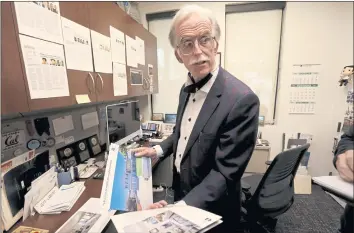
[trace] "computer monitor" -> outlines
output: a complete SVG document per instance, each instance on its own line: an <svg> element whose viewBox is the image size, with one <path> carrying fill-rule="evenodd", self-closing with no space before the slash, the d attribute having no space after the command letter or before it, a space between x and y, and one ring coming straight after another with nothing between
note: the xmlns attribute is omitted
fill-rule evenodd
<svg viewBox="0 0 354 233"><path fill-rule="evenodd" d="M107 150L108 152L110 143L115 143L121 145L138 136L142 136L142 132L141 128L140 115L138 101L126 101L115 104L106 105L106 116L107 138Z"/></svg>

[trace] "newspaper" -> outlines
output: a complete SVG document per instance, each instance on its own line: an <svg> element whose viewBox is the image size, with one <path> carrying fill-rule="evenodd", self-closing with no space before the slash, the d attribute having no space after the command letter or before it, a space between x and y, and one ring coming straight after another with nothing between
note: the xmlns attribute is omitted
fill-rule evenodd
<svg viewBox="0 0 354 233"><path fill-rule="evenodd" d="M64 223L56 232L57 233L79 232L90 233L102 232L102 231L109 221L111 216L113 216L116 211L108 211L103 209L100 203L100 198L90 198L87 202Z"/></svg>
<svg viewBox="0 0 354 233"><path fill-rule="evenodd" d="M116 215L111 218L118 232L132 233L130 232L141 233L145 232L152 233L165 233L169 232L178 233L191 233L202 232L221 223L221 216L219 216L201 209L190 206L174 206L171 207L156 209L133 212Z"/></svg>
<svg viewBox="0 0 354 233"><path fill-rule="evenodd" d="M102 206L107 210L134 211L145 209L153 203L152 181L151 172L151 162L150 158L136 158L131 150L123 148L116 144L111 144L107 161L106 169L100 198Z"/></svg>

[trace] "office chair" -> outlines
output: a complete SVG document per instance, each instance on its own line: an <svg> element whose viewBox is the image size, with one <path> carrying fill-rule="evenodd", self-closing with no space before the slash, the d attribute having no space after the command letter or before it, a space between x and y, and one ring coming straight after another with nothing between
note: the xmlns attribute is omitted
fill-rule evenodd
<svg viewBox="0 0 354 233"><path fill-rule="evenodd" d="M242 207L242 213L245 221L243 224L245 228L248 232L272 232L275 228L277 221L276 217L286 212L291 206L294 200L294 179L299 165L302 158L310 146L308 143L304 145L284 151L277 155L272 162L264 175L252 175L242 179L242 190L243 194Z"/></svg>

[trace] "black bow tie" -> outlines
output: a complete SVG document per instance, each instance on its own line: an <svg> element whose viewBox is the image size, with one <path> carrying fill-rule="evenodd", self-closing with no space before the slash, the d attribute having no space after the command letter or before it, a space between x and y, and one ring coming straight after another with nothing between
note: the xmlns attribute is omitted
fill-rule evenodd
<svg viewBox="0 0 354 233"><path fill-rule="evenodd" d="M200 89L211 79L212 75L210 72L206 77L197 82L196 83L194 79L191 74L192 73L188 73L188 75L192 82L192 84L185 87L184 88L184 92L189 93L195 93L196 91Z"/></svg>

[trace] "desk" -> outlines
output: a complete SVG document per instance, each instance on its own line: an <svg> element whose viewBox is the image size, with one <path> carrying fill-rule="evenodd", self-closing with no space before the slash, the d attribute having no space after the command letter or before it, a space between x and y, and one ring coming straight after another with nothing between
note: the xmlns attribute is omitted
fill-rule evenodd
<svg viewBox="0 0 354 233"><path fill-rule="evenodd" d="M266 160L267 162L270 158L270 151L271 147L269 146L256 146L253 153L251 158L245 171L247 173L265 173L267 169Z"/></svg>
<svg viewBox="0 0 354 233"><path fill-rule="evenodd" d="M25 221L22 222L22 219L11 228L8 232L12 232L13 231L20 226L28 226L43 229L49 230L50 233L54 233L58 229L88 200L93 197L94 198L99 198L101 194L101 190L103 182L103 180L89 179L85 183L86 188L78 200L74 205L70 211L66 212L62 212L61 214L49 215L41 215L37 213L33 216L28 217Z"/></svg>
<svg viewBox="0 0 354 233"><path fill-rule="evenodd" d="M28 217L25 221L22 222L22 219L13 226L8 232L12 232L13 231L20 226L27 226L32 227L49 230L49 233L54 233L58 229L82 206L91 198L100 198L103 180L89 178L85 183L86 188L78 200L74 205L70 211L59 214L53 215L41 215L37 213L33 216ZM153 193L153 201L156 202L166 199L169 204L173 204L173 191L168 190L168 194L166 197L166 191L161 192ZM103 232L112 233L117 232L111 220L107 225ZM118 210L116 214L120 213Z"/></svg>

